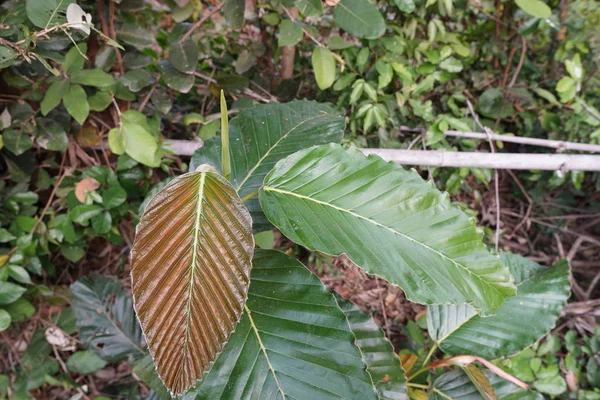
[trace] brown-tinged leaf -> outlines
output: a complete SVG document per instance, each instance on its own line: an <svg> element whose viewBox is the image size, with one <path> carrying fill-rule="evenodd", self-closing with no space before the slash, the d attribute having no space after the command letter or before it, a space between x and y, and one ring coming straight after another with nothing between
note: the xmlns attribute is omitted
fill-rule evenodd
<svg viewBox="0 0 600 400"><path fill-rule="evenodd" d="M202 165L196 172L188 173L176 178L150 201L137 228L135 243L132 250L132 279L135 308L160 377L168 389L175 394L182 393L203 376L224 346L241 316L247 295L254 242L250 214L229 182Z"/></svg>
<svg viewBox="0 0 600 400"><path fill-rule="evenodd" d="M470 364L462 368L477 389L481 396L486 400L498 400L498 396L496 394L494 389L486 375L476 366L472 364Z"/></svg>
<svg viewBox="0 0 600 400"><path fill-rule="evenodd" d="M78 182L75 189L75 196L81 203L85 203L86 197L86 191L91 192L99 188L101 184L93 178L85 178Z"/></svg>
<svg viewBox="0 0 600 400"><path fill-rule="evenodd" d="M86 147L90 147L99 144L101 139L97 129L89 124L85 126L81 127L81 129L75 133L75 139L77 143L81 146Z"/></svg>

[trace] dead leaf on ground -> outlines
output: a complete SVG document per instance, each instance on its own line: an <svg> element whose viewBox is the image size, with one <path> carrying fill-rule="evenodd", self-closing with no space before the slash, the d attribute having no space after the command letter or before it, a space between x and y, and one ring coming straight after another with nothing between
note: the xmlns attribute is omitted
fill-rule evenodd
<svg viewBox="0 0 600 400"><path fill-rule="evenodd" d="M93 178L85 178L79 182L76 186L75 191L75 196L81 203L85 203L86 197L86 191L91 192L99 188L101 184Z"/></svg>

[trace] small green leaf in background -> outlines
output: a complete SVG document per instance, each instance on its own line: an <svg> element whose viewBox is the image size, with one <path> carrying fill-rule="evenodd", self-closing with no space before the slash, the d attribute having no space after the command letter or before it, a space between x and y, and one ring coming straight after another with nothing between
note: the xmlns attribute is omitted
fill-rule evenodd
<svg viewBox="0 0 600 400"><path fill-rule="evenodd" d="M98 91L98 92L88 98L89 107L91 111L98 111L96 112L104 111L111 103L113 98L111 94L107 92L102 91Z"/></svg>
<svg viewBox="0 0 600 400"><path fill-rule="evenodd" d="M2 136L5 147L15 155L20 155L33 147L33 142L30 136L24 132L18 131L11 129L7 129L9 130L5 130Z"/></svg>
<svg viewBox="0 0 600 400"><path fill-rule="evenodd" d="M143 28L139 25L134 23L127 23L122 25L117 32L117 36L118 40L124 43L135 47L141 50L155 43L155 35L151 32Z"/></svg>
<svg viewBox="0 0 600 400"><path fill-rule="evenodd" d="M128 155L135 160L145 165L152 167L159 167L161 156L156 139L151 135L146 116L134 110L129 110L121 114L122 131L124 138L125 146L125 150Z"/></svg>
<svg viewBox="0 0 600 400"><path fill-rule="evenodd" d="M85 59L83 55L87 52L87 43L82 44L71 48L67 53L65 57L65 61L62 67L65 72L69 75L74 73L83 69L85 64Z"/></svg>
<svg viewBox="0 0 600 400"><path fill-rule="evenodd" d="M5 310L4 309L0 309L0 332L5 330L10 326L11 322L11 317L9 313Z"/></svg>
<svg viewBox="0 0 600 400"><path fill-rule="evenodd" d="M106 88L111 86L116 82L112 75L106 73L100 69L89 69L75 72L71 76L71 83L77 83L82 85L95 87L100 88Z"/></svg>
<svg viewBox="0 0 600 400"><path fill-rule="evenodd" d="M111 209L119 206L125 202L127 197L127 193L121 186L115 186L117 187L112 187L103 192L102 196L103 198L103 204L106 209Z"/></svg>
<svg viewBox="0 0 600 400"><path fill-rule="evenodd" d="M272 249L274 245L274 232L271 230L267 231L266 231L258 233L254 235L255 242L258 247L262 249Z"/></svg>
<svg viewBox="0 0 600 400"><path fill-rule="evenodd" d="M294 22L290 20L283 20L280 25L279 29L278 44L279 47L286 46L294 46L302 40L303 36L303 32L301 26Z"/></svg>
<svg viewBox="0 0 600 400"><path fill-rule="evenodd" d="M381 37L385 32L385 22L379 10L367 0L342 0L335 6L333 13L335 22L338 26L352 35L360 38L371 39L375 39Z"/></svg>
<svg viewBox="0 0 600 400"><path fill-rule="evenodd" d="M66 79L61 79L54 82L49 86L43 99L40 105L41 114L45 116L60 104L60 102L69 90L69 81Z"/></svg>
<svg viewBox="0 0 600 400"><path fill-rule="evenodd" d="M540 0L515 0L515 2L519 8L523 10L526 13L534 17L539 18L548 18L552 15L552 11L548 5L544 2Z"/></svg>
<svg viewBox="0 0 600 400"><path fill-rule="evenodd" d="M225 19L232 29L238 29L242 27L244 23L245 0L225 0L224 3L223 14Z"/></svg>
<svg viewBox="0 0 600 400"><path fill-rule="evenodd" d="M300 0L296 2L296 6L301 14L307 17L319 17L323 12L323 5L321 0Z"/></svg>
<svg viewBox="0 0 600 400"><path fill-rule="evenodd" d="M461 61L453 57L449 57L441 62L440 64L440 68L449 72L453 73L457 73L463 70L463 66Z"/></svg>
<svg viewBox="0 0 600 400"><path fill-rule="evenodd" d="M392 66L389 63L381 61L377 61L375 66L378 73L379 74L378 79L378 88L381 89L387 87L391 83L394 74Z"/></svg>
<svg viewBox="0 0 600 400"><path fill-rule="evenodd" d="M193 74L186 74L180 71L174 67L170 60L162 60L158 62L158 64L162 77L167 85L167 86L177 91L183 93L188 93L193 86L195 78Z"/></svg>
<svg viewBox="0 0 600 400"><path fill-rule="evenodd" d="M65 107L71 116L82 126L89 114L90 109L89 104L87 100L87 95L83 88L79 84L75 84L70 86L70 90L64 95L63 100Z"/></svg>
<svg viewBox="0 0 600 400"><path fill-rule="evenodd" d="M112 218L109 212L106 211L92 218L91 223L92 227L96 233L102 235L107 234L110 230L112 226Z"/></svg>
<svg viewBox="0 0 600 400"><path fill-rule="evenodd" d="M130 91L135 93L146 87L151 85L155 83L156 79L153 73L145 69L137 69L133 70L130 70L120 77L119 79Z"/></svg>
<svg viewBox="0 0 600 400"><path fill-rule="evenodd" d="M176 69L186 74L193 73L196 69L199 57L199 51L197 46L193 40L189 39L183 42L175 42L169 46L170 58L171 62Z"/></svg>
<svg viewBox="0 0 600 400"><path fill-rule="evenodd" d="M416 7L413 0L394 0L394 2L397 8L404 13L408 14L413 12L416 8Z"/></svg>
<svg viewBox="0 0 600 400"><path fill-rule="evenodd" d="M50 118L37 119L38 125L38 135L36 139L36 143L43 148L50 151L66 151L68 146L68 137L64 127L58 122Z"/></svg>
<svg viewBox="0 0 600 400"><path fill-rule="evenodd" d="M9 282L0 282L0 305L4 305L12 303L18 299L26 290L26 289L16 284Z"/></svg>
<svg viewBox="0 0 600 400"><path fill-rule="evenodd" d="M125 144L125 140L123 130L119 128L114 128L109 131L108 138L110 150L114 153L118 155L124 154L126 149Z"/></svg>
<svg viewBox="0 0 600 400"><path fill-rule="evenodd" d="M90 374L95 372L105 367L107 363L95 353L91 351L78 351L72 355L69 359L66 364L69 371L76 373L85 374Z"/></svg>
<svg viewBox="0 0 600 400"><path fill-rule="evenodd" d="M323 47L317 47L313 50L312 59L312 64L316 80L318 86L322 91L328 88L334 83L336 75L336 66L334 58L330 50Z"/></svg>
<svg viewBox="0 0 600 400"><path fill-rule="evenodd" d="M104 210L99 206L91 204L82 204L84 205L79 205L71 209L69 216L72 221L82 225L87 226L89 220L102 212Z"/></svg>

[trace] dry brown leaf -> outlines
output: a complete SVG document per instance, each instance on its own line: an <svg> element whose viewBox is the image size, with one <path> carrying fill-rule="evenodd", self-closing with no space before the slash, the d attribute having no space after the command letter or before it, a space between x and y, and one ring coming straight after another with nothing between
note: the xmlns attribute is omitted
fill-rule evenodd
<svg viewBox="0 0 600 400"><path fill-rule="evenodd" d="M81 203L85 203L86 197L86 192L92 192L100 187L100 183L93 178L85 178L78 182L75 189L75 196Z"/></svg>

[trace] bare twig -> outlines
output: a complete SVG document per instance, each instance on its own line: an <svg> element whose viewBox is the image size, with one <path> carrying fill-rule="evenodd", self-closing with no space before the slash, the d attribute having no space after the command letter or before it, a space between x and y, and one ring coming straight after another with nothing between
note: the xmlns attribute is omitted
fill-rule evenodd
<svg viewBox="0 0 600 400"><path fill-rule="evenodd" d="M160 80L160 75L158 75L156 81L146 95L138 108L138 111L141 112L143 111L157 87L158 83Z"/></svg>
<svg viewBox="0 0 600 400"><path fill-rule="evenodd" d="M220 3L222 4L217 5L211 12L204 17L198 21L180 38L179 42L182 42L186 40L199 28L210 18L216 13L220 11L223 7L225 3Z"/></svg>
<svg viewBox="0 0 600 400"><path fill-rule="evenodd" d="M521 53L519 61L512 78L511 81L508 86L512 88L515 84L520 72L524 62L527 50L527 42L525 38L526 37L521 36L522 45L521 49Z"/></svg>

